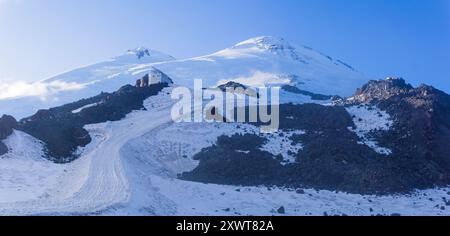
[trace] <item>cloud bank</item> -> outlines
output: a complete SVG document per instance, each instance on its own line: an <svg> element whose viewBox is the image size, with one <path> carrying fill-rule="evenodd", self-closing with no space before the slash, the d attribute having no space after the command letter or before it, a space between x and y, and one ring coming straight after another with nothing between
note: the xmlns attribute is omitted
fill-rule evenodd
<svg viewBox="0 0 450 236"><path fill-rule="evenodd" d="M39 97L43 99L53 94L64 91L70 91L83 89L85 86L81 84L73 83L68 83L60 81L46 82L39 82L29 83L22 81L18 81L14 82L0 82L0 100L7 99L11 99L25 97Z"/></svg>

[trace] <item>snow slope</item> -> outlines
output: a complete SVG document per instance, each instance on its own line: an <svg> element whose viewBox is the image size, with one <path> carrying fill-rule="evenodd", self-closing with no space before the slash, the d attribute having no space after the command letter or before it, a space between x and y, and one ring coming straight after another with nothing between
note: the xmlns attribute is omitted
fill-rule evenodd
<svg viewBox="0 0 450 236"><path fill-rule="evenodd" d="M8 84L0 85L0 114L8 114L20 119L31 115L40 109L45 109L62 105L97 95L102 92L112 92L127 84L134 84L140 77L132 73L130 69L140 65L145 65L156 62L174 60L174 58L160 52L141 47L127 52L123 55L112 59L77 69L58 75L48 79L32 83L18 82ZM149 67L146 73L158 73L153 68Z"/></svg>
<svg viewBox="0 0 450 236"><path fill-rule="evenodd" d="M4 141L10 151L6 154L0 157L0 203L7 203L11 201L23 201L47 197L46 191L56 184L58 178L64 171L64 166L55 164L43 158L43 144L31 136L19 131L15 131Z"/></svg>

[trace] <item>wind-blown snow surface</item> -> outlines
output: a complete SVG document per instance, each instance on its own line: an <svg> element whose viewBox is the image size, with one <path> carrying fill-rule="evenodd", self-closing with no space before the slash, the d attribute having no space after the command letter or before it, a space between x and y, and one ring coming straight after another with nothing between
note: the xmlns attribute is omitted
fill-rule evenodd
<svg viewBox="0 0 450 236"><path fill-rule="evenodd" d="M332 215L336 214L359 215L383 214L388 215L395 213L406 215L450 215L450 208L446 208L446 202L450 197L447 193L450 189L436 189L417 192L411 195L393 196L368 196L307 189L301 194L289 189L257 187L224 186L183 181L175 178L180 172L192 170L198 163L190 158L197 152L214 143L218 136L252 132L257 129L251 126L235 124L219 124L173 123L170 118L170 109L173 103L168 94L170 88L145 101L146 111L135 111L120 121L86 126L94 141L83 149L78 150L82 157L69 164L57 165L40 159L42 146L37 140L17 131L4 142L13 150L8 154L0 157L0 215L276 215L276 209L284 205L287 215ZM16 150L24 150L23 145L27 145L26 154Z"/></svg>
<svg viewBox="0 0 450 236"><path fill-rule="evenodd" d="M53 77L48 79L32 83L20 82L10 82L6 84L0 85L0 114L8 114L20 119L31 115L40 109L45 109L62 105L97 95L102 92L113 92L127 84L134 84L139 77L129 70L139 65L147 65L150 63L173 60L175 58L157 51L150 50L145 48L139 48L129 51L124 55L102 62L73 70ZM145 72L150 74L154 72L153 68L149 67Z"/></svg>
<svg viewBox="0 0 450 236"><path fill-rule="evenodd" d="M284 39L272 37L257 37L239 43L234 46L210 55L181 60L176 60L172 57L159 52L143 48L132 50L122 56L107 61L84 67L35 83L27 83L19 82L0 85L0 113L12 115L19 119L33 114L39 109L44 109L65 104L96 95L102 92L112 92L127 84L132 84L147 73L152 73L156 67L171 78L176 85L193 88L193 79L203 79L203 87L215 87L230 81L235 81L248 86L274 86L290 84L304 90L318 94L348 96L352 94L356 89L368 81L363 75L341 61L330 57L304 46L294 46Z"/></svg>

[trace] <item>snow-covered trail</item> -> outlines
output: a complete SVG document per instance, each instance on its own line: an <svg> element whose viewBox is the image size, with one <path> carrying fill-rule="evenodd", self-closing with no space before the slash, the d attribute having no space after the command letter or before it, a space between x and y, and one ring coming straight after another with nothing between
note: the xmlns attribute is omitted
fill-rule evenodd
<svg viewBox="0 0 450 236"><path fill-rule="evenodd" d="M123 168L120 152L121 147L131 139L139 137L162 125L172 122L170 114L171 103L168 103L150 111L137 111L128 115L127 118L121 121L92 125L86 127L93 136L93 141L84 151L82 157L74 162L67 165L65 172L60 178L58 184L53 188L48 191L45 198L36 200L22 202L4 203L0 203L0 215L64 215L93 214L109 207L127 202L130 196L129 184Z"/></svg>

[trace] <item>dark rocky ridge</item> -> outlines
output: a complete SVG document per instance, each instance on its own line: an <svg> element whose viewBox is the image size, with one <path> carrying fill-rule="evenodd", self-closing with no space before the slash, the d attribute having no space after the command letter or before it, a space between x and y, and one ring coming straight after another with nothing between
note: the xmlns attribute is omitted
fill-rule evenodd
<svg viewBox="0 0 450 236"><path fill-rule="evenodd" d="M450 157L448 154L450 149L444 144L450 142L450 96L445 93L430 86L424 85L414 88L406 83L403 79L389 79L387 80L370 82L368 86L358 92L355 97L357 103L363 102L375 105L389 113L391 117L395 120L394 129L387 135L379 137L382 144L392 148L405 157L418 156L423 156L442 164L450 169L449 161ZM384 92L378 92L387 87L388 89Z"/></svg>
<svg viewBox="0 0 450 236"><path fill-rule="evenodd" d="M267 152L259 150L260 145L267 141L256 135L221 137L216 144L203 150L194 157L200 161L200 165L191 172L181 174L183 179L202 182L250 186L259 185L295 187L307 187L356 193L375 194L400 193L450 184L450 159L448 143L450 142L450 96L432 87L423 85L417 88L408 85L403 79L372 81L358 91L352 99L348 99L342 106L327 107L313 104L295 105L280 105L281 119L280 123L282 131L295 130L304 130L307 134L291 137L292 142L300 142L305 148L296 154L297 162L282 166L278 158ZM358 143L359 137L347 128L355 124L343 106L370 104L388 112L394 121L394 127L388 131L373 132L373 136L381 146L390 148L393 153L388 156L379 154L369 147ZM243 148L242 143L249 143L247 150ZM236 150L245 150L249 153L238 152Z"/></svg>
<svg viewBox="0 0 450 236"><path fill-rule="evenodd" d="M8 149L4 143L1 141L3 140L13 133L13 128L14 130L17 126L17 121L11 116L3 115L0 119L0 155L7 153Z"/></svg>
<svg viewBox="0 0 450 236"><path fill-rule="evenodd" d="M450 148L448 144L450 141L450 96L445 93L430 86L422 85L417 88L406 86L404 80L400 79L392 79L372 83L372 88L382 87L386 83L397 84L397 88L395 93L391 93L383 99L376 97L369 97L369 104L376 105L387 112L395 119L394 128L386 135L379 136L380 143L392 149L397 156L407 162L416 162L419 160L425 160L417 165L416 173L425 177L420 181L423 185L440 184L446 184L450 182Z"/></svg>

